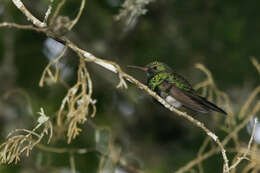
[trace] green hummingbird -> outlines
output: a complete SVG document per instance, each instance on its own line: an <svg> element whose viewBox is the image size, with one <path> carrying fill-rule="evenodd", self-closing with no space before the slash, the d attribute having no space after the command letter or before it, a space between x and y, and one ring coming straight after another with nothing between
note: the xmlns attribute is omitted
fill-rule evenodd
<svg viewBox="0 0 260 173"><path fill-rule="evenodd" d="M208 113L211 111L215 111L227 115L225 111L198 94L192 87L190 83L183 77L175 72L167 65L161 62L157 61L150 63L144 67L134 66L127 66L129 67L141 70L146 72L148 78L147 83L148 87L162 97L165 101L171 105L176 108L184 107L189 109L197 113Z"/></svg>

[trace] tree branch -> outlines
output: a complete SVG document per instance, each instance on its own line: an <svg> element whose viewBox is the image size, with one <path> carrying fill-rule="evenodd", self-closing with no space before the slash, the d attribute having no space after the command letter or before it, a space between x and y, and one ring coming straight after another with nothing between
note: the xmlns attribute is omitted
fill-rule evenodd
<svg viewBox="0 0 260 173"><path fill-rule="evenodd" d="M46 27L47 25L46 23L42 22L31 14L24 5L21 0L12 0L12 1L17 8L26 16L29 21L30 21L36 26L40 28Z"/></svg>

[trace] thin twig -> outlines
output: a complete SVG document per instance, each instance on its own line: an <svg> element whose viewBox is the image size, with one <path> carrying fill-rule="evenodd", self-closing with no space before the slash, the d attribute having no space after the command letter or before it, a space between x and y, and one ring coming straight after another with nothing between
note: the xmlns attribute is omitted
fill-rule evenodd
<svg viewBox="0 0 260 173"><path fill-rule="evenodd" d="M47 23L49 17L51 13L52 9L53 1L55 0L50 0L50 3L47 10L45 14L44 21L44 23Z"/></svg>
<svg viewBox="0 0 260 173"><path fill-rule="evenodd" d="M254 119L254 124L252 132L247 148L246 152L243 153L242 157L239 157L235 163L229 167L229 170L236 168L237 166L242 160L247 159L247 156L250 150L252 143L253 140L255 135L255 130L257 122L257 118Z"/></svg>
<svg viewBox="0 0 260 173"><path fill-rule="evenodd" d="M56 19L60 12L60 11L65 4L66 2L66 0L61 0L57 7L57 8L54 13L50 20L50 25L52 25Z"/></svg>
<svg viewBox="0 0 260 173"><path fill-rule="evenodd" d="M77 15L73 21L72 22L69 28L70 31L72 28L73 28L80 18L84 9L86 0L82 0L81 3L80 9Z"/></svg>
<svg viewBox="0 0 260 173"><path fill-rule="evenodd" d="M249 97L246 102L241 109L241 111L239 113L238 117L241 119L246 115L248 110L249 110L249 107L254 100L260 92L260 86L256 87L258 88L255 88L253 92L252 91Z"/></svg>
<svg viewBox="0 0 260 173"><path fill-rule="evenodd" d="M42 32L43 30L42 28L38 28L32 25L22 25L14 23L2 22L4 23L0 23L0 27L6 27L19 29L28 30L33 30L38 32Z"/></svg>
<svg viewBox="0 0 260 173"><path fill-rule="evenodd" d="M58 81L59 71L59 62L60 60L64 55L67 49L67 47L64 47L62 51L60 53L55 59L50 61L49 63L45 68L42 74L39 84L40 87L43 87L44 86L44 82L47 76L47 73L53 82L57 82ZM53 75L52 71L50 70L52 69L50 69L53 64L55 64L55 74Z"/></svg>
<svg viewBox="0 0 260 173"><path fill-rule="evenodd" d="M43 28L47 26L47 24L43 22L42 22L32 15L27 9L24 5L21 0L12 0L12 1L17 8L26 16L29 21L30 21L36 26L40 28Z"/></svg>

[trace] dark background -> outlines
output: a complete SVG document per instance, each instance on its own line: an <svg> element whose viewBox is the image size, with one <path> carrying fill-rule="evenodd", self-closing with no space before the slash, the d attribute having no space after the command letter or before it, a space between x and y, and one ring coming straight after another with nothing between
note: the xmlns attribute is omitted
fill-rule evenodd
<svg viewBox="0 0 260 173"><path fill-rule="evenodd" d="M249 1L236 0L226 1L222 0L176 1L159 0L146 5L148 12L144 15L137 18L134 25L125 25L125 19L116 22L115 17L119 12L123 0L104 0L94 1L88 0L82 16L72 32L67 33L67 37L74 41L78 46L92 53L98 57L114 61L125 71L143 82L147 81L144 73L127 68L127 64L143 66L155 60L164 62L181 74L194 85L205 79L205 75L194 67L196 63L204 64L213 74L214 80L219 88L229 95L234 113L238 112L250 93L259 83L259 75L251 62L250 57L254 57L259 60L260 31L259 14L260 1L255 0ZM115 88L118 81L117 76L94 64L88 62L87 66L93 81L94 89L94 96L97 100L97 113L95 118L90 120L98 126L109 126L114 137L113 144L121 149L121 155L126 158L137 167L142 168L151 173L164 172L173 172L195 157L205 137L203 132L185 120L176 116L154 101L146 94L131 84L128 90ZM0 62L1 66L0 83L1 108L0 115L0 129L2 142L10 130L16 128L32 128L35 124L39 107L44 107L49 115L55 115L67 90L62 84L58 84L40 88L38 84L42 73L49 60L44 52L46 36L36 32L4 28L0 28ZM0 167L0 172L32 172L36 170L44 172L58 170L69 170L69 159L68 154L57 154L43 152L35 148L29 158L25 157L16 165L5 165ZM96 145L94 138L96 131L89 123L84 124L82 133L68 146L65 141L59 141L55 146L69 147L90 148ZM97 172L101 156L95 152L82 155L75 155L76 167L79 172ZM22 24L29 24L25 17L8 1L0 1L0 22L7 21ZM70 50L63 59L65 68L70 70L64 80L71 87L75 81L78 57ZM225 117L218 114L220 121L214 121L211 114L208 115L198 115L196 118L204 122L221 138L226 135L220 128ZM23 0L25 4L34 15L42 19L48 4L47 1L35 1ZM222 172L222 156L218 154L204 162L205 172ZM81 1L68 1L61 12L72 19L76 16ZM10 99L3 99L4 94L15 90ZM11 51L13 59L6 63L7 51ZM245 129L242 137L247 143L249 136ZM39 165L36 159L42 158ZM11 40L11 44L6 44L7 40Z"/></svg>

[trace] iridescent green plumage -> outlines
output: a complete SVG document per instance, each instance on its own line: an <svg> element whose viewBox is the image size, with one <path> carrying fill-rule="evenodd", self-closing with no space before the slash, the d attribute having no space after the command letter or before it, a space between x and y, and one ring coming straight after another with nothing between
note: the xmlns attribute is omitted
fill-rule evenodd
<svg viewBox="0 0 260 173"><path fill-rule="evenodd" d="M130 66L147 72L148 80L148 87L154 91L163 98L171 105L177 107L183 106L197 112L207 113L211 110L226 114L226 112L212 103L208 101L203 97L199 96L197 92L195 91L187 80L180 75L173 71L170 67L163 63L155 61L149 64L144 67Z"/></svg>
<svg viewBox="0 0 260 173"><path fill-rule="evenodd" d="M152 90L156 90L154 89L161 84L165 79L166 81L169 76L170 75L166 72L160 72L162 73L155 74L148 82L149 89L150 87Z"/></svg>
<svg viewBox="0 0 260 173"><path fill-rule="evenodd" d="M189 82L180 75L175 72L169 67L165 64L160 62L155 61L147 65L146 67L152 70L148 70L148 86L153 90L155 90L156 86L161 84L165 80L172 84L176 85L177 87L186 91L190 91L193 90L192 87Z"/></svg>

